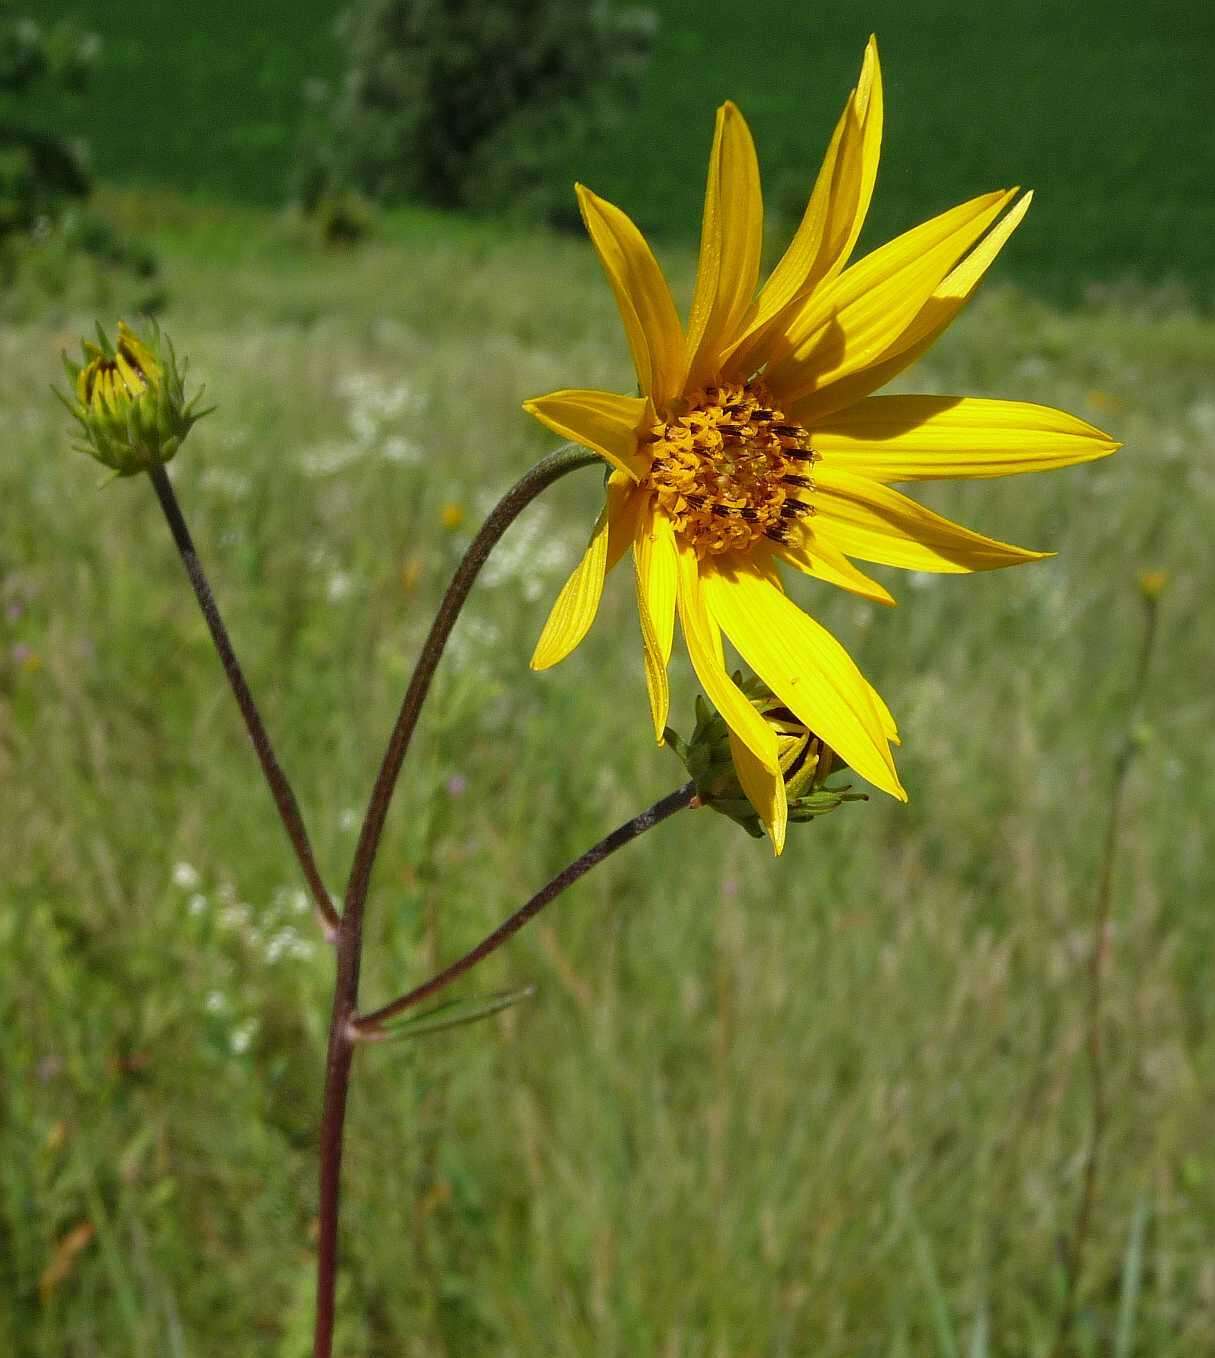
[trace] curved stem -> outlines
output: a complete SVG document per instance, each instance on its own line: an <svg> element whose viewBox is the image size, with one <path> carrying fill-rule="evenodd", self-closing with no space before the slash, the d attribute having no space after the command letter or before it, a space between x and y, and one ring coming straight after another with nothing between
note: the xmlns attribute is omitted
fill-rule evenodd
<svg viewBox="0 0 1215 1358"><path fill-rule="evenodd" d="M317 916L327 939L332 942L337 934L338 916L321 877L295 795L285 774L278 762L258 709L239 663L173 489L163 466L157 464L148 472L234 695L280 816L312 895Z"/></svg>
<svg viewBox="0 0 1215 1358"><path fill-rule="evenodd" d="M384 1023L446 988L503 945L548 904L576 881L614 852L680 810L692 805L696 796L695 784L689 782L613 831L558 874L517 911L509 917L470 951L428 980L380 1009L352 1021L351 1027L356 1037L373 1041L390 1035L382 1030Z"/></svg>
<svg viewBox="0 0 1215 1358"><path fill-rule="evenodd" d="M503 497L485 521L458 566L442 600L408 685L369 801L346 890L345 911L361 909L396 784L416 724L446 643L474 582L494 546L526 506L552 483L575 469L602 461L597 454L568 443L537 463Z"/></svg>
<svg viewBox="0 0 1215 1358"><path fill-rule="evenodd" d="M411 737L448 638L476 578L494 546L526 506L553 482L577 468L600 462L598 454L566 444L533 466L502 498L482 526L458 566L442 600L411 677L370 798L353 861L337 933L337 973L331 1017L321 1126L316 1311L313 1358L331 1358L334 1325L341 1168L347 1096L355 1038L352 1023L356 1015L361 960L364 904L386 817Z"/></svg>

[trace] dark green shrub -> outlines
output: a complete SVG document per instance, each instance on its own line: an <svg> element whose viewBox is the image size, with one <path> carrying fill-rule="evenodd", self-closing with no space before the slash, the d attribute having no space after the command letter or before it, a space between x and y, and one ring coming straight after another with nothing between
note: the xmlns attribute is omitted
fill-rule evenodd
<svg viewBox="0 0 1215 1358"><path fill-rule="evenodd" d="M65 140L26 126L21 116L23 98L43 86L74 92L81 89L97 50L97 39L63 22L47 29L25 16L17 14L9 0L0 0L0 256L8 254L14 235L48 231L73 199L83 199L89 191L89 180L81 149Z"/></svg>
<svg viewBox="0 0 1215 1358"><path fill-rule="evenodd" d="M363 0L342 19L341 32L349 54L346 78L337 94L319 101L322 117L312 133L301 195L307 208L335 189L354 189L381 203L410 199L440 206L513 213L554 220L570 195L565 175L554 183L554 168L571 162L576 146L610 128L613 114L649 54L657 21L651 12L580 0Z"/></svg>
<svg viewBox="0 0 1215 1358"><path fill-rule="evenodd" d="M16 11L12 0L0 0L0 282L13 283L22 259L31 260L33 275L46 291L62 292L72 257L87 257L102 274L114 268L129 270L144 281L156 275L156 258L145 248L126 239L85 206L92 187L84 143L47 133L30 124L29 110L35 98L45 103L47 95L72 95L82 91L101 47L98 37L64 21L47 27Z"/></svg>

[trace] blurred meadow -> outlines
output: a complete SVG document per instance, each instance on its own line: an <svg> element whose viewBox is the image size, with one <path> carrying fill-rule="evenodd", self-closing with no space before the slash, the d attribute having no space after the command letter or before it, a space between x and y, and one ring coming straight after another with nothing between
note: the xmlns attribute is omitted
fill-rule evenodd
<svg viewBox="0 0 1215 1358"><path fill-rule="evenodd" d="M589 876L491 962L472 990L534 980L536 999L478 1027L358 1054L348 1140L338 1349L345 1358L624 1358L1047 1358L1055 1343L1091 1114L1085 1046L1093 911L1115 756L1131 730L1138 748L1118 837L1105 1002L1107 1124L1070 1352L1092 1358L1183 1358L1215 1351L1214 885L1206 834L1214 789L1210 524L1215 520L1215 176L1210 175L1212 19L1200 5L1147 4L1134 21L1095 5L965 18L954 6L886 7L802 33L776 7L762 32L665 0L635 126L578 174L656 227L679 298L687 301L712 105L731 94L753 118L773 200L808 184L871 27L883 42L889 132L873 239L997 183L1054 179L969 310L896 389L1029 399L1073 410L1126 442L1114 459L1045 476L915 487L916 498L1000 538L1059 552L1047 562L973 577L880 574L902 605L886 611L805 580L791 589L848 646L899 718L907 807L876 798L793 832L782 860L709 811L678 816ZM70 453L66 414L48 395L62 348L134 303L136 283L97 266L35 262L0 301L0 864L0 1352L32 1358L303 1356L310 1348L316 1137L332 968L151 490ZM567 385L632 388L617 312L588 245L577 236L406 206L387 210L357 248L327 249L258 177L291 153L297 84L329 61L328 8L208 6L207 28L135 0L121 9L73 7L118 53L98 74L147 110L81 115L100 172L95 207L159 257L163 322L218 406L172 465L173 480L333 889L341 885L386 734L435 603L482 513L553 441L518 409L525 396ZM685 777L673 755L652 746L628 568L612 577L590 639L555 672L529 674L531 646L596 513L601 478L587 470L566 479L510 529L455 633L392 811L369 906L364 1003L383 1002L471 944L571 858ZM1137 575L1168 572L1144 710L1129 706L1143 610ZM677 647L671 722L687 732L696 685ZM232 110L258 105L271 129L232 152Z"/></svg>

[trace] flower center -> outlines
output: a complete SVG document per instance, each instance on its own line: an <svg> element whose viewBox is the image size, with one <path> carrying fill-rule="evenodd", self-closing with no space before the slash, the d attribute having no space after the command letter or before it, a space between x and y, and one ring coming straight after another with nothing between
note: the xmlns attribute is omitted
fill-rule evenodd
<svg viewBox="0 0 1215 1358"><path fill-rule="evenodd" d="M772 405L761 383L709 387L694 397L687 413L655 426L643 444L654 458L646 481L678 533L701 557L748 549L762 537L778 543L788 542L793 522L814 512L806 498L815 488L809 473L819 456L809 447L809 434Z"/></svg>

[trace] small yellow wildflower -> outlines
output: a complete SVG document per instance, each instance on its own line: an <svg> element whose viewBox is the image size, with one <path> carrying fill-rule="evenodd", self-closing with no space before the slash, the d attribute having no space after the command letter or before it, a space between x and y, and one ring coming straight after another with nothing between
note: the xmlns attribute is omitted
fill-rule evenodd
<svg viewBox="0 0 1215 1358"><path fill-rule="evenodd" d="M1124 403L1119 397L1100 389L1091 389L1087 394L1087 402L1095 410L1105 412L1118 412L1124 409Z"/></svg>
<svg viewBox="0 0 1215 1358"><path fill-rule="evenodd" d="M462 526L465 520L465 509L461 504L454 502L448 502L443 505L440 512L441 523L444 528L454 532Z"/></svg>
<svg viewBox="0 0 1215 1358"><path fill-rule="evenodd" d="M1141 594L1144 599L1153 602L1159 599L1167 586L1169 577L1168 572L1164 570L1143 570L1138 577L1138 581Z"/></svg>
<svg viewBox="0 0 1215 1358"><path fill-rule="evenodd" d="M667 672L677 614L699 682L727 724L738 778L780 852L789 815L777 737L726 670L722 633L776 698L863 778L905 800L890 750L897 729L886 706L837 640L786 597L778 563L883 603L895 601L849 558L921 571L970 572L1037 560L1047 555L987 538L935 514L891 487L890 482L945 477L988 477L1064 466L1108 455L1119 445L1092 426L1062 412L1031 404L960 397L870 395L922 354L961 309L1028 209L1031 195L1001 189L955 207L845 267L860 232L875 184L884 106L875 40L871 39L799 227L786 253L756 296L762 239L762 204L755 148L743 117L731 102L719 109L709 165L698 273L686 332L657 261L631 219L579 185L581 213L617 299L638 375L640 397L566 389L527 402L524 408L558 434L597 451L614 468L588 550L556 601L531 661L538 670L556 664L581 642L597 611L606 572L632 546L646 675L655 730L661 740L669 704Z"/></svg>
<svg viewBox="0 0 1215 1358"><path fill-rule="evenodd" d="M407 593L413 592L417 587L424 573L424 563L421 557L414 555L401 564L400 571L400 581L402 589Z"/></svg>

